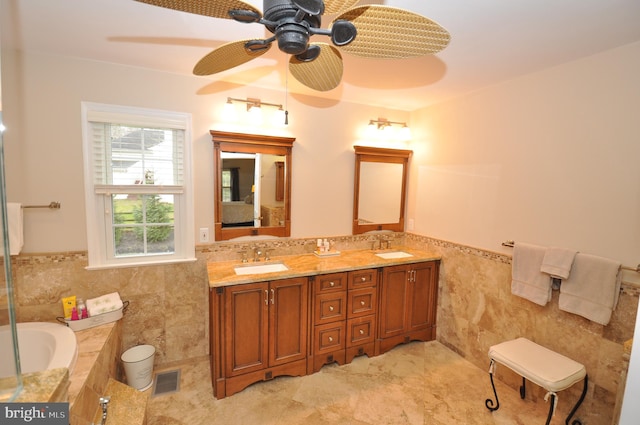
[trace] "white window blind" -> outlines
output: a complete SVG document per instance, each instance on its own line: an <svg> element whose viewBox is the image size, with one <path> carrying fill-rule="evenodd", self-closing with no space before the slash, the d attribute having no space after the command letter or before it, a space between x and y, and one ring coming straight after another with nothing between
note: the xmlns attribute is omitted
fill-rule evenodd
<svg viewBox="0 0 640 425"><path fill-rule="evenodd" d="M190 164L190 117L186 114L83 102L83 131L85 162L85 192L87 200L87 230L90 268L131 265L194 259L194 251Z"/></svg>

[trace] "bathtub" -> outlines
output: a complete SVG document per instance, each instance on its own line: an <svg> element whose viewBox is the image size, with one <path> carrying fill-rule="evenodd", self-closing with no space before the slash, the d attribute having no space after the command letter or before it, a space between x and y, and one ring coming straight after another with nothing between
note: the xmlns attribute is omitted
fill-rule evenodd
<svg viewBox="0 0 640 425"><path fill-rule="evenodd" d="M70 375L75 366L78 354L77 342L74 332L65 325L46 322L28 322L17 324L18 340L21 369L22 374L64 367L68 368ZM0 326L0 349L3 353L1 357L5 359L13 357L9 352L11 345L11 333L10 326ZM12 361L1 361L0 366L0 377L7 377L15 374Z"/></svg>

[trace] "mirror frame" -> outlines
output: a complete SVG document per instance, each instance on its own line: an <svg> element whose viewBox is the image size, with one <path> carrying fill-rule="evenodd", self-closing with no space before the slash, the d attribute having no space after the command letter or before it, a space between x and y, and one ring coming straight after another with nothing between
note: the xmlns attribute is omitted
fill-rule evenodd
<svg viewBox="0 0 640 425"><path fill-rule="evenodd" d="M210 130L214 146L214 188L215 218L214 229L216 241L231 239L244 236L270 235L280 237L290 237L291 221L291 185L292 149L295 138L274 136L249 134ZM260 227L222 227L222 151L227 152L258 153L284 156L284 216L284 226Z"/></svg>
<svg viewBox="0 0 640 425"><path fill-rule="evenodd" d="M373 231L387 230L400 232L404 231L405 219L405 209L408 166L409 157L413 154L412 150L406 150L383 148L360 146L354 146L355 154L354 202L353 209L353 220L352 231L353 235ZM393 163L398 163L403 165L400 207L399 221L392 223L384 223L360 224L358 219L359 210L360 171L362 162Z"/></svg>

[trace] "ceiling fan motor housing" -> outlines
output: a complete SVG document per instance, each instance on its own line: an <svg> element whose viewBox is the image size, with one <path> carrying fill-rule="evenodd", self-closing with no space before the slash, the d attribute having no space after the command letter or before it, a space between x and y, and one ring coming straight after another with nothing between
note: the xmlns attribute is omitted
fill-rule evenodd
<svg viewBox="0 0 640 425"><path fill-rule="evenodd" d="M299 17L299 9L295 6L291 0L263 0L264 9L263 14L265 20L275 23L277 25L265 25L270 32L274 33L278 42L278 46L280 50L288 54L297 55L303 53L308 49L310 34L309 28L319 28L321 24L320 15L312 16L305 13L301 20Z"/></svg>

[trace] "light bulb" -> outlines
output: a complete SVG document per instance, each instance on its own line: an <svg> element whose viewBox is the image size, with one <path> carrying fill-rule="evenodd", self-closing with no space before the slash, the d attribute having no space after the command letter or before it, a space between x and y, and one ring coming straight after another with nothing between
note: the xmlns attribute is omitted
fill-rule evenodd
<svg viewBox="0 0 640 425"><path fill-rule="evenodd" d="M233 122L237 121L238 118L235 106L233 104L231 101L227 101L224 106L222 113L222 117L225 122Z"/></svg>

